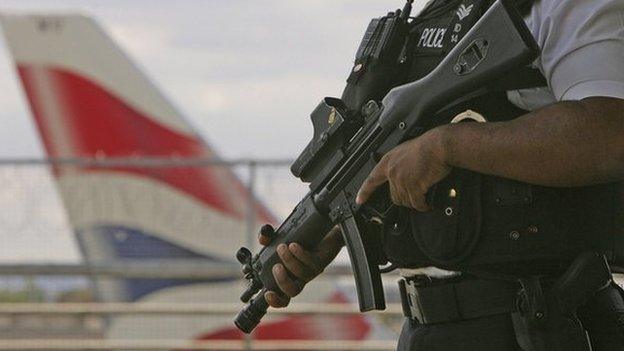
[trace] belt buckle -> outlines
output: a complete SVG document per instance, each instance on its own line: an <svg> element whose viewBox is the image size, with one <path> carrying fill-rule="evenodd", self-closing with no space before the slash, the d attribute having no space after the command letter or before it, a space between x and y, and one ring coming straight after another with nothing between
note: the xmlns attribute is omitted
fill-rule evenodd
<svg viewBox="0 0 624 351"><path fill-rule="evenodd" d="M420 324L426 324L427 321L421 307L417 289L416 290L416 285L414 280L409 280L405 279L406 298L410 314L410 319L414 320Z"/></svg>

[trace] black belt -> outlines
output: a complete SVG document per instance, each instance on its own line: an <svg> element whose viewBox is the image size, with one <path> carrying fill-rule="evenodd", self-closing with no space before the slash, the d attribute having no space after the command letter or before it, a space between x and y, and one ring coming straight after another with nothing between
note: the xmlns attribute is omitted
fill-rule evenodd
<svg viewBox="0 0 624 351"><path fill-rule="evenodd" d="M434 280L427 278L419 277L400 279L399 286L404 315L413 321L422 324L444 323L514 312L519 289L519 285L507 282L486 280L470 277L461 276L457 278Z"/></svg>

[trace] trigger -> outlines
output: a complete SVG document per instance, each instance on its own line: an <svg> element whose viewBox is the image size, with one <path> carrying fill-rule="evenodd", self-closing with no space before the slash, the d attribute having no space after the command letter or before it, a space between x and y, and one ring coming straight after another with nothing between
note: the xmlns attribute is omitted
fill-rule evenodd
<svg viewBox="0 0 624 351"><path fill-rule="evenodd" d="M379 225L383 225L391 216L392 211L397 207L390 201L387 202L378 207L370 205L363 205L360 210L364 218L368 221L374 224ZM374 202L368 202L371 203L376 203ZM380 205L378 202L377 205Z"/></svg>

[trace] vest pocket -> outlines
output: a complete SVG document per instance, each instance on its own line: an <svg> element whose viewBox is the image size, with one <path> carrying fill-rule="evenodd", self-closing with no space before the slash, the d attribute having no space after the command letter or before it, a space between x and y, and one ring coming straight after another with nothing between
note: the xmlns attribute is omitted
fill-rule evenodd
<svg viewBox="0 0 624 351"><path fill-rule="evenodd" d="M482 175L471 171L456 169L449 176L432 188L428 197L433 210L426 212L412 211L411 216L412 231L415 241L422 253L434 263L443 266L450 266L462 262L472 253L479 241L481 232L482 220Z"/></svg>

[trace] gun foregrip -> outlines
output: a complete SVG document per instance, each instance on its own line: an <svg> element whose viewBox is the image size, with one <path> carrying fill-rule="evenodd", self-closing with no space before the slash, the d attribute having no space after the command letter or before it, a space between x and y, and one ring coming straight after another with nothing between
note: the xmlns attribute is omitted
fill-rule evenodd
<svg viewBox="0 0 624 351"><path fill-rule="evenodd" d="M318 210L312 198L308 196L303 200L299 204L287 219L278 229L270 245L264 248L251 266L258 274L263 285L267 290L276 291L280 291L274 280L272 272L272 267L281 261L276 251L278 245L282 244L297 243L307 249L314 249L331 228L332 224L328 217Z"/></svg>

